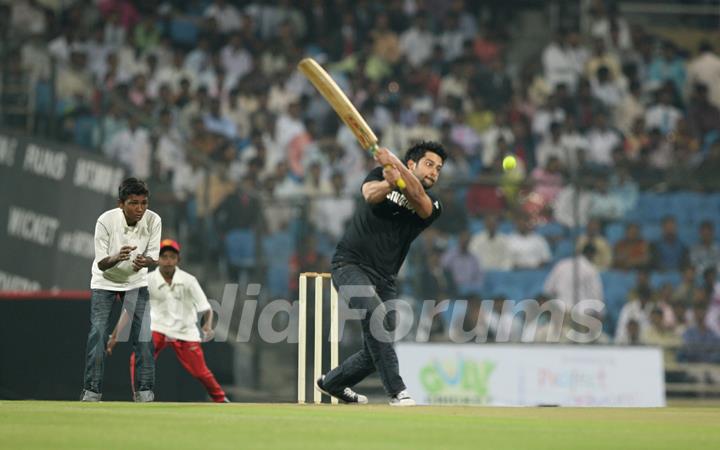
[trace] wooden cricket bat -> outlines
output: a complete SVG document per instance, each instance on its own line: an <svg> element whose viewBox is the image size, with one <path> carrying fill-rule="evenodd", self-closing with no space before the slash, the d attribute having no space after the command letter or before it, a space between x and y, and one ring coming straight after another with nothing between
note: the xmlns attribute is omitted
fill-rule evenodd
<svg viewBox="0 0 720 450"><path fill-rule="evenodd" d="M304 58L298 65L299 69L321 94L331 106L344 123L348 126L361 146L366 150L370 152L373 156L378 149L378 140L370 127L344 93L327 72L312 58ZM396 184L400 189L404 189L406 185L403 179L399 179Z"/></svg>

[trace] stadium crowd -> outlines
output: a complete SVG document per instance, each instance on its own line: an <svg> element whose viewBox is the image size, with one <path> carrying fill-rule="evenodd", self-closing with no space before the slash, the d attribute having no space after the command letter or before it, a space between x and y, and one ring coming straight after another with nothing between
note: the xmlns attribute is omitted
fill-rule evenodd
<svg viewBox="0 0 720 450"><path fill-rule="evenodd" d="M550 297L574 303L574 269L578 273L580 298L597 298L606 302L604 342L676 346L679 360L720 362L720 352L703 351L705 345L720 345L720 249L716 232L720 222L720 58L708 40L686 49L627 22L612 2L592 1L591 21L583 28L563 23L537 55L519 63L508 56L513 44L512 13L499 2L431 1L263 1L190 0L169 2L116 0L64 1L17 0L3 3L1 15L12 54L5 72L24 75L31 81L34 130L107 156L136 176L148 179L153 193L151 208L162 216L166 235L179 236L194 259L220 260L223 278L262 277L273 297L292 295L300 269L324 270L356 202L362 180L374 163L294 66L302 56L311 55L328 68L390 150L400 153L416 140L442 141L449 153L438 190L445 210L439 222L414 246L402 274L403 295L419 299L492 298L499 300ZM503 156L516 155L519 164L509 172L502 169Z"/></svg>

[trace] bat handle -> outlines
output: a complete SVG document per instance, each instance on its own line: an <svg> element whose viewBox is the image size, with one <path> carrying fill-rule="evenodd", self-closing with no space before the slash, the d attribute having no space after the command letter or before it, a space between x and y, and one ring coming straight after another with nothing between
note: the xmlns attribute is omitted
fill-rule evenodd
<svg viewBox="0 0 720 450"><path fill-rule="evenodd" d="M401 178L399 178L396 183L397 187L402 190L406 188L406 185L405 181ZM374 156L378 149L379 148L377 144L373 144L369 149L369 152ZM386 165L385 168L391 167L390 165Z"/></svg>

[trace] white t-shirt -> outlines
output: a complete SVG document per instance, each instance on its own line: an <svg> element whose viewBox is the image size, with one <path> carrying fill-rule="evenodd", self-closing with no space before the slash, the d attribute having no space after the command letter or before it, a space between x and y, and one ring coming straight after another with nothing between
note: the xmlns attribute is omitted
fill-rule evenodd
<svg viewBox="0 0 720 450"><path fill-rule="evenodd" d="M534 269L547 262L550 261L552 255L548 244L544 237L536 233L530 233L525 235L518 233L513 233L508 236L507 241L512 265L514 268L527 269Z"/></svg>
<svg viewBox="0 0 720 450"><path fill-rule="evenodd" d="M151 310L151 329L172 338L186 341L199 342L201 339L197 324L198 320L198 314L210 310L211 306L197 280L194 276L176 267L171 284L168 284L157 269L148 275L148 285Z"/></svg>
<svg viewBox="0 0 720 450"><path fill-rule="evenodd" d="M159 256L159 250L162 226L160 216L148 209L135 226L128 226L121 208L116 208L103 213L97 220L94 237L95 255L91 270L91 288L115 291L127 291L137 288L147 286L147 267L135 272L132 267L132 262L138 254L157 260ZM117 254L125 245L138 247L130 255L130 259L121 262L103 272L97 266L98 262L108 256Z"/></svg>

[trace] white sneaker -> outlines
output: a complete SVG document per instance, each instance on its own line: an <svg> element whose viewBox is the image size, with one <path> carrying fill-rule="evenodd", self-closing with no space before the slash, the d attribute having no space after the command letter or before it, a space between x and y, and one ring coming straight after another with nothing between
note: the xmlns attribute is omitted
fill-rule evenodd
<svg viewBox="0 0 720 450"><path fill-rule="evenodd" d="M140 391L136 392L134 397L134 401L139 403L148 402L153 402L154 400L154 395L153 391L147 390L143 390L145 391Z"/></svg>
<svg viewBox="0 0 720 450"><path fill-rule="evenodd" d="M97 393L89 390L83 390L82 396L81 399L82 402L100 402L101 400L102 395L101 393Z"/></svg>
<svg viewBox="0 0 720 450"><path fill-rule="evenodd" d="M390 398L389 405L392 406L402 407L409 406L415 406L416 404L415 400L410 397L409 393L405 389L394 396Z"/></svg>

